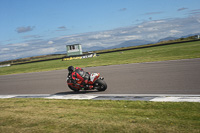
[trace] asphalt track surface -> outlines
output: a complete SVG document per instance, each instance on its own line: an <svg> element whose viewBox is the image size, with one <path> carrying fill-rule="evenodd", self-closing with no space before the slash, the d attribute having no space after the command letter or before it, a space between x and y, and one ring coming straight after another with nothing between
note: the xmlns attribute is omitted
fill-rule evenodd
<svg viewBox="0 0 200 133"><path fill-rule="evenodd" d="M84 68L85 71L94 72L100 72L104 79L107 83L108 87L106 91L102 92L92 91L83 91L78 94L188 94L199 95L200 93L200 58L196 59L192 59L169 61L156 62L144 63L139 63L118 65L106 66L92 67ZM10 75L6 75L0 76L0 95L30 94L77 94L73 92L67 87L66 82L67 70L57 70L53 71L41 72L32 73L18 74Z"/></svg>

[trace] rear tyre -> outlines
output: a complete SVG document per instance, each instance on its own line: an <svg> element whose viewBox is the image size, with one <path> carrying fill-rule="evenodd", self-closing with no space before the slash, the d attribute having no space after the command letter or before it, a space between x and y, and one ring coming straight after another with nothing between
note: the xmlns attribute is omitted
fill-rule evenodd
<svg viewBox="0 0 200 133"><path fill-rule="evenodd" d="M107 89L107 85L105 81L100 79L97 79L95 83L94 82L95 89L97 89L99 91L105 91Z"/></svg>

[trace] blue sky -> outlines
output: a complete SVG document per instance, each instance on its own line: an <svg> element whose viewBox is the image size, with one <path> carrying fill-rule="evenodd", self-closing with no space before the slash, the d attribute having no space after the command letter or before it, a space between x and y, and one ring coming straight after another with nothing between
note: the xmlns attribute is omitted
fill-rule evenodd
<svg viewBox="0 0 200 133"><path fill-rule="evenodd" d="M61 51L64 51L66 44L80 43L87 48L94 46L101 46L105 47L119 44L124 41L138 39L142 39L141 34L146 36L145 38L151 41L155 41L163 37L172 36L178 36L196 33L200 33L200 29L197 28L200 22L200 0L0 0L0 61L44 54L49 54ZM162 25L164 29L168 29L168 36L163 31L163 36L157 36L157 34L162 32L161 27L157 26ZM180 29L180 26L193 25L185 29ZM36 48L40 49L40 52L34 52ZM121 35L121 39L116 37Z"/></svg>

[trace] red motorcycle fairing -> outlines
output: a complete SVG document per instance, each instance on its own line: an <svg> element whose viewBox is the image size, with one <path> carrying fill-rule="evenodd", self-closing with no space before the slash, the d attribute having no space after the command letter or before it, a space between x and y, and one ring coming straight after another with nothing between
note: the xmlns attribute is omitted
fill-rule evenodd
<svg viewBox="0 0 200 133"><path fill-rule="evenodd" d="M92 84L90 85L94 84L95 81L99 78L100 74L101 73L92 73L91 75L90 73L90 78L88 84Z"/></svg>
<svg viewBox="0 0 200 133"><path fill-rule="evenodd" d="M78 90L80 89L79 84L78 84L74 82L71 81L73 80L67 79L67 83L68 85L71 89L74 88Z"/></svg>

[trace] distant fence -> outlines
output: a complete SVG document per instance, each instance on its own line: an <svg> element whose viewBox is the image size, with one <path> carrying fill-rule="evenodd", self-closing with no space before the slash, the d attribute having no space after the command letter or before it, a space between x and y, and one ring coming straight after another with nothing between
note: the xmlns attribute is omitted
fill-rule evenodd
<svg viewBox="0 0 200 133"><path fill-rule="evenodd" d="M67 56L62 59L64 61L72 60L76 59L80 59L89 58L96 57L96 53L93 53L89 54L80 55L72 56Z"/></svg>
<svg viewBox="0 0 200 133"><path fill-rule="evenodd" d="M47 61L54 60L63 59L61 57L59 58L48 59L40 60L32 61L22 62L11 64L12 65L16 65L25 64L38 62Z"/></svg>

